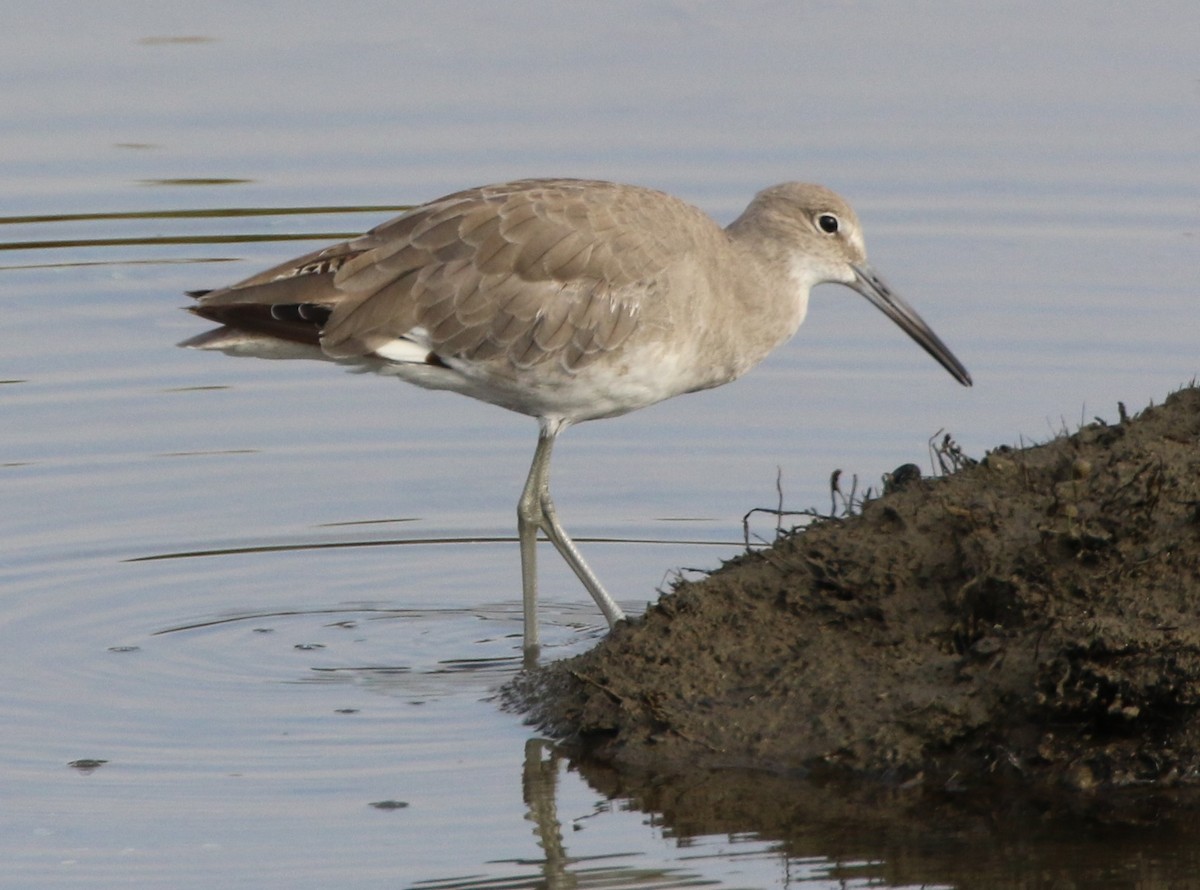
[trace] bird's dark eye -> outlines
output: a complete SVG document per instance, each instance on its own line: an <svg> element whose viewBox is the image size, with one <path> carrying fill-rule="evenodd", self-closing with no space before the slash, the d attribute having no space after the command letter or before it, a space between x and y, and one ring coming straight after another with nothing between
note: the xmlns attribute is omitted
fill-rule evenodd
<svg viewBox="0 0 1200 890"><path fill-rule="evenodd" d="M816 222L819 228L827 234L836 234L840 228L840 221L835 215L827 213L817 215Z"/></svg>

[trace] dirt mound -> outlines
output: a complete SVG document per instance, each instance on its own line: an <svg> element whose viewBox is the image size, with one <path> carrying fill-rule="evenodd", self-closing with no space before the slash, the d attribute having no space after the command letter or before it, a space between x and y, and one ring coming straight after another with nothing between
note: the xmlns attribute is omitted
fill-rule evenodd
<svg viewBox="0 0 1200 890"><path fill-rule="evenodd" d="M1089 425L1074 435L1026 449L998 448L983 459L937 479L910 479L849 517L822 520L782 537L770 548L736 557L704 581L681 583L639 619L619 627L593 651L525 674L508 690L538 723L609 763L675 773L687 766L738 766L815 775L862 774L941 787L970 784L989 776L1083 790L1138 785L1160 788L1200 782L1200 392L1189 387L1132 419Z"/></svg>

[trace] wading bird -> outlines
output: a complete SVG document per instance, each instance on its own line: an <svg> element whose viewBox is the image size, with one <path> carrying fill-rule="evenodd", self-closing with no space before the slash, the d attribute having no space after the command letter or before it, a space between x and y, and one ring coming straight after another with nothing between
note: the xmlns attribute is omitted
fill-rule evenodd
<svg viewBox="0 0 1200 890"><path fill-rule="evenodd" d="M421 205L357 238L304 255L223 289L195 293L194 312L223 326L182 345L267 356L304 355L367 367L431 389L451 390L538 419L541 431L518 507L526 650L537 651L536 540L543 531L593 597L611 626L624 617L557 519L549 484L551 452L557 435L572 424L624 414L677 395L722 385L744 374L795 333L805 317L811 287L828 281L852 287L893 320L961 383L971 385L970 374L915 311L887 286L867 262L859 220L844 199L822 186L791 182L764 189L724 230L699 209L657 190L599 181L546 178L471 188Z"/></svg>

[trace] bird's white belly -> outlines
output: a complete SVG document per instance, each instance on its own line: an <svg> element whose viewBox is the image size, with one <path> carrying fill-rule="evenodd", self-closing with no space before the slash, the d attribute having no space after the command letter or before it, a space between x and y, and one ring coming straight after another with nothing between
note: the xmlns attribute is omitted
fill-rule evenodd
<svg viewBox="0 0 1200 890"><path fill-rule="evenodd" d="M623 414L688 391L715 385L696 372L695 363L686 363L673 353L661 352L655 356L643 355L636 360L628 354L618 359L603 359L575 372L567 371L551 360L522 370L486 362L478 363L456 358L443 359L447 367L413 362L389 362L377 369L426 388L450 390L530 416L561 418L573 423Z"/></svg>

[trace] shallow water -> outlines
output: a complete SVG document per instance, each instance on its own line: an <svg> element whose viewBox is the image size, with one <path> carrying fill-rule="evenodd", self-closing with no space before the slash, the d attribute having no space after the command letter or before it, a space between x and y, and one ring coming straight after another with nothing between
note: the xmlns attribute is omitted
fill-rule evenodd
<svg viewBox="0 0 1200 890"><path fill-rule="evenodd" d="M606 4L583 10L546 3L405 3L319 4L17 3L0 34L0 308L0 615L1 857L7 886L720 886L904 886L913 849L866 838L848 853L833 830L755 823L753 799L738 824L671 819L634 788L585 780L492 699L520 662L520 610L514 508L535 439L533 423L491 407L315 363L239 360L174 347L206 326L183 312L183 290L216 286L461 186L531 175L588 175L652 185L682 195L727 222L758 187L794 177L822 181L848 195L863 219L874 262L973 371L976 387L964 390L853 293L821 287L799 337L739 383L568 432L555 455L555 500L603 579L635 613L680 571L711 568L736 551L746 510L777 503L777 474L785 508L826 507L834 467L868 485L905 461L929 466L926 440L948 429L970 454L1140 407L1196 375L1200 112L1192 41L1200 15L1190 3L890 7L877 4ZM1028 832L1007 860L981 856L1009 835L927 840L922 880L965 886L1045 886L1048 861L1058 877L1126 887L1190 875L1185 842L1163 832L1126 847L1081 830L1067 838ZM548 657L578 652L603 633L599 615L550 551L541 560Z"/></svg>

